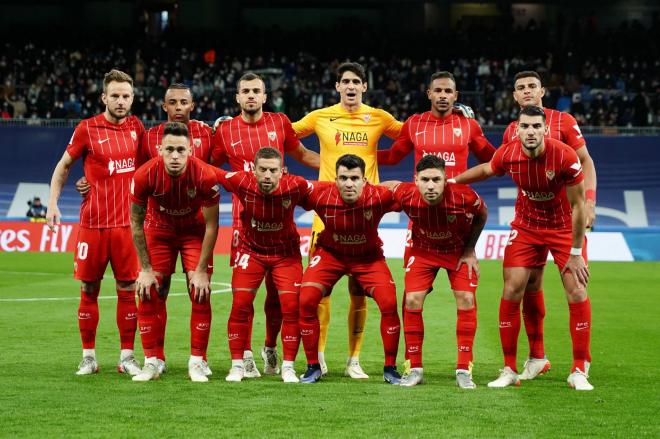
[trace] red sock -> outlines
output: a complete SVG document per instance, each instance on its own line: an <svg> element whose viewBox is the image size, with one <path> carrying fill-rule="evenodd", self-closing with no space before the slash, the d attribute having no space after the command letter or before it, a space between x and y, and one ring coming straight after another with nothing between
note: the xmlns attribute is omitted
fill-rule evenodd
<svg viewBox="0 0 660 439"><path fill-rule="evenodd" d="M253 303L250 304L249 313L246 320L247 324L247 331L244 350L245 349L246 350L252 351L251 343L252 337L253 324L254 316L254 310Z"/></svg>
<svg viewBox="0 0 660 439"><path fill-rule="evenodd" d="M203 356L205 359L209 340L212 317L212 313L210 300L202 303L192 302L192 307L190 320L191 340L191 356Z"/></svg>
<svg viewBox="0 0 660 439"><path fill-rule="evenodd" d="M300 340L299 319L298 315L299 311L299 305L298 294L289 293L285 293L280 296L279 300L282 308L281 312L283 319L281 334L283 353L283 360L288 361L295 361L299 346Z"/></svg>
<svg viewBox="0 0 660 439"><path fill-rule="evenodd" d="M409 359L413 368L418 368L422 367L422 351L424 335L423 309L412 310L408 309L404 305L404 331L406 350L406 359Z"/></svg>
<svg viewBox="0 0 660 439"><path fill-rule="evenodd" d="M78 312L78 319L79 329L82 341L82 345L83 349L95 349L95 339L99 318L98 300L99 290L91 291L86 293L81 285L81 297Z"/></svg>
<svg viewBox="0 0 660 439"><path fill-rule="evenodd" d="M457 321L456 332L458 352L457 369L461 369L468 370L473 358L473 344L477 326L477 316L476 307L469 310L457 310Z"/></svg>
<svg viewBox="0 0 660 439"><path fill-rule="evenodd" d="M266 297L264 305L264 310L266 318L266 333L264 345L267 347L275 348L277 345L277 340L281 327L282 327L283 317L282 309L280 305L280 299L277 288L273 280L270 272L268 272L265 278L266 292ZM297 310L296 312L296 327L297 325Z"/></svg>
<svg viewBox="0 0 660 439"><path fill-rule="evenodd" d="M134 349L134 344L135 334L137 327L137 308L135 300L135 292L133 289L129 290L125 290L117 288L117 293L118 301L116 313L116 320L120 335L121 349Z"/></svg>
<svg viewBox="0 0 660 439"><path fill-rule="evenodd" d="M397 309L396 291L394 287L387 285L376 289L373 293L373 297L377 304L381 313L381 320L380 327L384 350L385 359L384 366L396 366L396 360L400 335L400 322Z"/></svg>
<svg viewBox="0 0 660 439"><path fill-rule="evenodd" d="M307 286L303 286L300 291L299 306L299 326L302 340L308 364L319 364L318 357L318 349L320 330L320 325L318 317L318 307L322 298L322 294L321 290L315 287Z"/></svg>
<svg viewBox="0 0 660 439"><path fill-rule="evenodd" d="M141 300L139 301L138 310L138 320L142 345L143 347L145 357L155 357L157 354L157 347L158 329L159 325L157 315L158 303L156 287L152 287L150 292L151 296L151 299Z"/></svg>
<svg viewBox="0 0 660 439"><path fill-rule="evenodd" d="M585 373L585 361L591 361L590 352L591 309L590 301L588 297L585 301L578 303L569 303L569 307L570 317L569 322L573 348L573 363L572 372L578 368Z"/></svg>
<svg viewBox="0 0 660 439"><path fill-rule="evenodd" d="M525 327L529 343L530 358L545 358L544 350L543 327L545 313L545 308L543 290L535 292L525 292L522 304L522 310Z"/></svg>
<svg viewBox="0 0 660 439"><path fill-rule="evenodd" d="M502 298L500 303L499 316L499 329L505 365L509 367L515 372L517 372L516 358L517 352L517 344L520 328L520 302L514 302Z"/></svg>
<svg viewBox="0 0 660 439"><path fill-rule="evenodd" d="M232 307L228 323L228 332L229 346L232 360L243 359L243 353L247 348L248 343L249 325L248 323L250 314L250 310L253 310L253 302L256 294L245 291L237 291L233 293Z"/></svg>
<svg viewBox="0 0 660 439"><path fill-rule="evenodd" d="M158 300L157 317L158 323L157 346L157 358L165 362L164 345L165 338L167 319L167 296L161 297L159 296Z"/></svg>
<svg viewBox="0 0 660 439"><path fill-rule="evenodd" d="M404 323L404 338L408 339L407 338L405 326L406 326L406 313L407 309L405 304L406 298L405 291L403 295L402 306L401 305L402 312L401 319ZM409 354L407 346L404 352L404 356L405 360L409 360L410 359ZM420 346L420 351L421 349L421 344ZM420 362L421 364L421 359Z"/></svg>

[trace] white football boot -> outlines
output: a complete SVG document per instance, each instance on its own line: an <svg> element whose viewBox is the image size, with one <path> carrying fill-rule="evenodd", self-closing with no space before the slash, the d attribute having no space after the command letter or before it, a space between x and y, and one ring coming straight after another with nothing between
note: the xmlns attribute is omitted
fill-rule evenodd
<svg viewBox="0 0 660 439"><path fill-rule="evenodd" d="M513 371L510 367L506 366L500 370L500 376L495 380L488 383L488 387L493 388L502 388L507 387L513 385L518 386L520 385L520 381L517 373Z"/></svg>

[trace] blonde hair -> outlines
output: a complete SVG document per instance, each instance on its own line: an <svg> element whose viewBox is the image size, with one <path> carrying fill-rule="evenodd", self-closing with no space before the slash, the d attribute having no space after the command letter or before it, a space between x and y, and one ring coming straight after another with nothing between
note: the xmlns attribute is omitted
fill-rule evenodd
<svg viewBox="0 0 660 439"><path fill-rule="evenodd" d="M122 71L116 69L112 69L112 70L104 75L103 86L103 92L106 93L107 91L108 84L113 81L118 82L128 82L133 88L133 81L132 77L128 74Z"/></svg>

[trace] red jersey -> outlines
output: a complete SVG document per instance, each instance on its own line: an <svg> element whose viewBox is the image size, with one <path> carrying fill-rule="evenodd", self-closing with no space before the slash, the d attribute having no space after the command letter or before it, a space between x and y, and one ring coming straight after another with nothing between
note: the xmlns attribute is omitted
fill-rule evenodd
<svg viewBox="0 0 660 439"><path fill-rule="evenodd" d="M141 206L147 206L147 212L144 225L145 229L183 229L205 224L202 212L202 207L209 207L219 203L219 188L213 167L194 157L189 157L186 168L182 175L174 177L169 175L166 171L162 157L155 157L143 165L135 174L131 190L131 202Z"/></svg>
<svg viewBox="0 0 660 439"><path fill-rule="evenodd" d="M193 156L198 158L209 164L213 145L213 135L212 128L200 121L190 120L187 125L189 131L192 153ZM161 144L165 122L148 130L145 134L139 147L136 157L137 167L140 167L150 159L158 156L158 152Z"/></svg>
<svg viewBox="0 0 660 439"><path fill-rule="evenodd" d="M295 254L300 254L300 239L294 219L295 206L309 193L311 185L302 177L285 174L281 178L277 189L269 194L265 194L259 189L256 177L251 171L228 172L215 168L217 180L227 191L233 192L242 204L241 221L244 226L240 230L240 237L237 251L256 253L264 256L283 257Z"/></svg>
<svg viewBox="0 0 660 439"><path fill-rule="evenodd" d="M585 140L575 118L570 114L552 109L544 108L548 130L545 138L556 139L570 146L576 151L586 144ZM517 128L518 122L517 120L510 123L505 130L503 137L503 145L517 139Z"/></svg>
<svg viewBox="0 0 660 439"><path fill-rule="evenodd" d="M382 242L378 235L378 224L385 213L396 210L396 204L391 191L384 187L371 185L367 182L359 199L353 204L344 203L335 182L315 182L313 188L302 206L308 210L314 209L324 223L325 228L318 237L317 245L339 255L348 256L383 257Z"/></svg>
<svg viewBox="0 0 660 439"><path fill-rule="evenodd" d="M466 241L470 233L474 216L486 205L476 192L466 185L447 184L444 190L442 201L435 205L430 205L423 198L417 187L414 183L401 183L393 189L394 198L409 217L412 223L412 247L436 254L461 253L464 249Z"/></svg>
<svg viewBox="0 0 660 439"><path fill-rule="evenodd" d="M90 185L90 192L82 201L80 215L80 226L88 228L108 228L130 226L129 188L135 169L135 157L137 149L144 132L144 127L136 116L127 116L122 124L114 124L106 120L103 113L82 121L77 126L66 150L73 159L83 158L84 173Z"/></svg>
<svg viewBox="0 0 660 439"><path fill-rule="evenodd" d="M287 116L281 113L264 112L262 118L255 123L246 123L240 115L229 121L222 123L217 127L214 137L214 147L211 154L213 163L219 166L228 161L232 171L254 171L253 159L256 153L261 147L270 146L278 149L283 156L286 151L295 150L300 143ZM241 204L234 193L232 200L233 226L240 228L240 218Z"/></svg>
<svg viewBox="0 0 660 439"><path fill-rule="evenodd" d="M415 158L415 165L424 155L433 154L445 160L447 178L451 178L467 170L468 154L471 150L480 162L488 162L493 156L495 149L487 139L477 121L457 114L452 114L446 117L437 118L430 111L420 114L416 114L408 118L404 124L398 137L390 150L378 150L378 164L395 164L402 160L409 152L414 150Z"/></svg>
<svg viewBox="0 0 660 439"><path fill-rule="evenodd" d="M523 153L521 142L517 139L498 148L491 162L491 167L495 174L499 175L510 174L513 180L519 188L515 206L515 217L512 224L533 229L557 229L572 228L572 211L566 195L566 186L571 186L583 182L584 176L580 162L574 150L565 144L555 139L545 139L545 152L539 157L532 159Z"/></svg>

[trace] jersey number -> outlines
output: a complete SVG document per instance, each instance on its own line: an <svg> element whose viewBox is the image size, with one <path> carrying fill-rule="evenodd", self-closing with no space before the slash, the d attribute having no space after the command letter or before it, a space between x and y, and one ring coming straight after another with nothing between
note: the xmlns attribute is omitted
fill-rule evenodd
<svg viewBox="0 0 660 439"><path fill-rule="evenodd" d="M415 256L411 256L408 261L407 265L406 266L405 272L409 272L411 268L411 267L415 260Z"/></svg>
<svg viewBox="0 0 660 439"><path fill-rule="evenodd" d="M239 230L234 230L233 232L233 236L231 246L234 248L238 247L239 241L239 234L240 234Z"/></svg>
<svg viewBox="0 0 660 439"><path fill-rule="evenodd" d="M309 267L313 267L317 265L320 261L322 256L316 255L309 261Z"/></svg>
<svg viewBox="0 0 660 439"><path fill-rule="evenodd" d="M87 258L88 254L88 244L85 242L79 242L77 245L77 255L79 260L84 260Z"/></svg>
<svg viewBox="0 0 660 439"><path fill-rule="evenodd" d="M509 238L507 242L507 246L512 244L512 241L516 238L518 234L518 230L514 229L512 229L510 233L510 234Z"/></svg>
<svg viewBox="0 0 660 439"><path fill-rule="evenodd" d="M244 254L236 253L236 255L234 263L234 267L239 267L243 269L247 269L249 261L250 255L248 254Z"/></svg>

